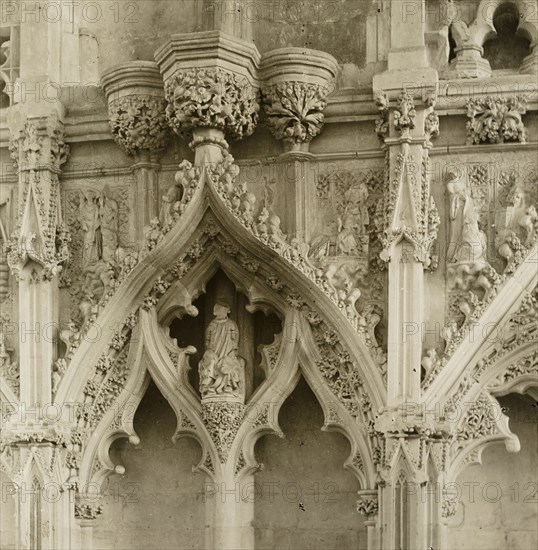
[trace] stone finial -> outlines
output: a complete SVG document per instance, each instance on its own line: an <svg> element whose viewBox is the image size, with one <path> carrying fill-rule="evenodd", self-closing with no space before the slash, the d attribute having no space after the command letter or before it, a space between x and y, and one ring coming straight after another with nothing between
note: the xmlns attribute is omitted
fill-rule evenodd
<svg viewBox="0 0 538 550"><path fill-rule="evenodd" d="M169 130L165 115L164 85L157 66L154 62L140 61L134 61L111 69L104 73L101 80L101 85L107 98L109 107L109 121L112 133L116 142L127 154L132 156L144 151L155 155L164 149L169 134Z"/></svg>
<svg viewBox="0 0 538 550"><path fill-rule="evenodd" d="M336 78L339 71L338 62L330 55L323 52L301 48L282 48L270 52L263 57L261 68L263 82L263 102L269 128L276 139L284 141L288 150L297 151L308 151L310 141L321 132L324 121L324 110L327 104L327 96L334 90Z"/></svg>
<svg viewBox="0 0 538 550"><path fill-rule="evenodd" d="M173 35L170 40L154 54L165 83L165 94L169 104L166 111L168 122L177 134L183 137L190 136L191 132L196 134L192 146L197 147L202 144L211 143L227 148L224 138L225 132L238 140L253 133L257 123L259 110L257 69L259 62L259 53L252 43L230 36L218 31L205 32Z"/></svg>

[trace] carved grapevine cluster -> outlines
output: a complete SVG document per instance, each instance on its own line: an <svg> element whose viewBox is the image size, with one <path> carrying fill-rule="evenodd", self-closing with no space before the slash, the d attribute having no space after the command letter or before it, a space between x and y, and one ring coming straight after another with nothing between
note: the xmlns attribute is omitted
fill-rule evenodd
<svg viewBox="0 0 538 550"><path fill-rule="evenodd" d="M137 95L124 97L109 103L109 122L112 133L116 141L128 154L132 155L142 150L156 152L164 148L168 136L169 130L165 114L165 98Z"/></svg>
<svg viewBox="0 0 538 550"><path fill-rule="evenodd" d="M246 79L219 68L201 68L179 71L166 83L165 90L166 97L169 103L166 109L166 115L171 126L180 136L187 136L196 127L214 128L228 131L233 137L238 138L252 134L258 121L259 106L257 89L250 85Z"/></svg>

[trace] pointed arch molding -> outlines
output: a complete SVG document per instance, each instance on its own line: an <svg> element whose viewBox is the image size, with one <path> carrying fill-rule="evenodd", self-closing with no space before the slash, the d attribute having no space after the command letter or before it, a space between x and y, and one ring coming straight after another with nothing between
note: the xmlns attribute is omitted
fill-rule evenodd
<svg viewBox="0 0 538 550"><path fill-rule="evenodd" d="M468 380L487 357L497 355L505 343L505 330L510 328L510 320L515 315L538 285L538 242L531 249L525 260L503 286L475 324L468 327L462 341L431 383L424 393L423 400L427 409L432 410L441 403L445 403L449 397L459 393L464 385L469 385ZM508 369L510 365L505 354L496 361L495 371L497 376L501 375L503 369ZM472 394L476 397L492 378L488 375L481 377ZM529 334L529 342L536 344L535 335ZM487 365L489 370L492 365Z"/></svg>
<svg viewBox="0 0 538 550"><path fill-rule="evenodd" d="M146 389L150 375L175 412L177 420L177 429L174 438L191 437L198 441L202 448L202 459L195 469L214 479L229 475L239 479L260 467L254 456L254 447L259 438L267 434L283 435L278 423L278 415L280 408L297 384L301 373L314 392L324 412L325 420L323 429L339 431L350 441L351 452L344 466L355 474L363 488L375 483L375 471L365 426L356 421L330 391L316 365L321 358L309 325L300 312L287 305L284 315L283 336L275 365L268 377L255 392L247 404L245 413L236 432L231 432L232 442L229 448L223 450L220 446L222 433L215 434L204 424L202 408L199 398L188 382L188 356L196 351L193 347L178 348L158 319L157 308L139 310L139 322L133 331L127 360L129 377L115 404L103 417L85 446L80 470L79 485L89 487L94 483L102 485L108 475L114 472L123 473L123 465L114 465L109 456L110 447L117 438L128 437L133 444L139 441L133 426L133 417ZM227 426L220 426L220 432L226 432Z"/></svg>
<svg viewBox="0 0 538 550"><path fill-rule="evenodd" d="M458 425L451 451L452 458L449 462L449 468L447 474L449 480L455 481L460 473L468 466L474 464L481 464L482 454L487 447L494 443L504 443L508 452L517 452L521 449L518 437L508 429L509 419L503 412L502 408L496 399L485 390L478 397L471 402L465 402L462 407L454 411L458 418Z"/></svg>
<svg viewBox="0 0 538 550"><path fill-rule="evenodd" d="M338 327L338 336L350 354L360 371L374 410L378 410L385 401L386 390L381 374L365 344L334 302L312 281L279 254L262 243L241 224L227 208L214 188L206 169L201 172L200 180L179 220L152 251L129 273L99 315L97 322L100 328L100 338L91 342L83 340L75 352L60 386L55 401L62 405L67 419L73 414L71 408L80 400L84 386L100 356L107 350L118 326L122 326L126 318L137 310L156 282L187 250L197 233L201 232L201 223L208 210L225 230L220 230L229 236L243 255L249 258L267 274L273 274L283 282L290 291L296 293L311 307L316 309L330 327Z"/></svg>

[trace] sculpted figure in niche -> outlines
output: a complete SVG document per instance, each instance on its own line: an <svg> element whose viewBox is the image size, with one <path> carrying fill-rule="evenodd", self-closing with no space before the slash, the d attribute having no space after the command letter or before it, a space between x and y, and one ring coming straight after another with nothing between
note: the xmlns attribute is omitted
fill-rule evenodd
<svg viewBox="0 0 538 550"><path fill-rule="evenodd" d="M80 206L80 216L82 229L84 230L83 257L83 269L97 262L102 256L102 240L100 219L99 212L99 194L93 190L84 191Z"/></svg>
<svg viewBox="0 0 538 550"><path fill-rule="evenodd" d="M450 220L450 241L448 250L447 261L459 263L463 262L473 264L486 264L485 255L487 245L486 236L479 228L478 217L473 200L466 186L466 179L464 175L459 175L451 172L446 186L450 197L450 206L449 210Z"/></svg>
<svg viewBox="0 0 538 550"><path fill-rule="evenodd" d="M207 327L205 338L205 352L199 364L200 388L202 398L218 396L229 396L244 399L244 375L245 361L237 355L239 338L239 333L237 325L233 320L229 319L230 308L225 302L217 302L214 307L213 313L215 317Z"/></svg>
<svg viewBox="0 0 538 550"><path fill-rule="evenodd" d="M171 224L174 222L175 204L181 200L183 194L183 190L180 186L176 185L172 185L164 195L162 199L162 204L159 217L161 223L164 227Z"/></svg>

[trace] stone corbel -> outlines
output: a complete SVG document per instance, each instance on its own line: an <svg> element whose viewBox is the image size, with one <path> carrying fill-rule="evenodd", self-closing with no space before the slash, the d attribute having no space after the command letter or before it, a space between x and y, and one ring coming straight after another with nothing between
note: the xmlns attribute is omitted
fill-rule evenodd
<svg viewBox="0 0 538 550"><path fill-rule="evenodd" d="M327 105L327 96L333 92L340 67L332 55L320 51L289 47L270 51L262 57L261 72L264 82L262 90L263 94L263 103L269 128L276 139L284 141L286 151L299 152L308 152L310 141L320 133L324 123L324 116L323 112Z"/></svg>
<svg viewBox="0 0 538 550"><path fill-rule="evenodd" d="M165 114L164 86L157 65L153 62L139 61L132 62L110 69L103 74L101 84L108 101L110 128L115 141L126 154L133 157L135 161L132 168L136 178L135 196L132 200L136 210L135 226L137 229L137 241L142 242L144 235L143 231L158 214L158 172L160 168L157 160L164 150L170 133Z"/></svg>
<svg viewBox="0 0 538 550"><path fill-rule="evenodd" d="M321 133L324 122L324 111L327 105L327 97L334 89L339 70L338 62L329 54L319 51L300 48L282 48L268 52L262 58L261 68L263 105L266 117L266 123L274 137L283 143L285 152L280 157L277 166L277 185L285 185L285 189L279 189L278 194L287 197L286 205L282 205L283 225L286 231L302 242L309 242L314 221L315 205L315 172L308 163L315 157L309 152L310 142Z"/></svg>
<svg viewBox="0 0 538 550"><path fill-rule="evenodd" d="M137 160L148 158L155 160L158 154L164 149L168 135L168 127L165 116L164 86L157 66L154 62L140 61L132 62L110 69L104 73L101 79L101 85L108 101L109 115L109 122L112 134L115 140L125 153L132 156Z"/></svg>
<svg viewBox="0 0 538 550"><path fill-rule="evenodd" d="M225 135L237 140L252 134L258 122L259 102L258 66L260 57L256 47L250 42L216 31L173 35L170 41L157 50L155 57L165 83L165 95L168 102L166 114L170 126L180 137L189 138L194 135L190 145L195 151L195 164L222 162L222 153L229 148Z"/></svg>

